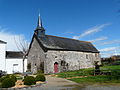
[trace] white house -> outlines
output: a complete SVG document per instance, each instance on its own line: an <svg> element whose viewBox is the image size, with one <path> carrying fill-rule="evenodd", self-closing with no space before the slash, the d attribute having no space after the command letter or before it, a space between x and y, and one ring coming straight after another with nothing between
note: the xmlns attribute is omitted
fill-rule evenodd
<svg viewBox="0 0 120 90"><path fill-rule="evenodd" d="M19 72L22 73L23 71L23 56L22 52L14 51L6 51L6 70L8 74ZM24 64L24 71L28 70L27 69L27 59L25 59Z"/></svg>
<svg viewBox="0 0 120 90"><path fill-rule="evenodd" d="M6 45L7 43L1 40L0 41L0 70L1 70L5 71L6 67L5 69L6 65L6 58L5 60L6 52Z"/></svg>
<svg viewBox="0 0 120 90"><path fill-rule="evenodd" d="M0 41L0 70L5 71L9 74L16 73L14 72L18 72L22 73L23 71L23 58L22 60L23 56L22 52L14 51L6 51L6 45L7 43L1 40ZM24 71L28 70L27 69L27 59L25 59L24 64Z"/></svg>

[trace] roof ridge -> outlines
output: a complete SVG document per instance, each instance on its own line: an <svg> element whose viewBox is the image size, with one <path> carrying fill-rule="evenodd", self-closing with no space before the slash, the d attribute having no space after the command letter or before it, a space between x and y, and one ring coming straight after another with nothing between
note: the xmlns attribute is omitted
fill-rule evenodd
<svg viewBox="0 0 120 90"><path fill-rule="evenodd" d="M75 39L63 37L50 35L46 35L49 36L56 37L66 39L74 40L82 42L91 43L90 41L84 41Z"/></svg>

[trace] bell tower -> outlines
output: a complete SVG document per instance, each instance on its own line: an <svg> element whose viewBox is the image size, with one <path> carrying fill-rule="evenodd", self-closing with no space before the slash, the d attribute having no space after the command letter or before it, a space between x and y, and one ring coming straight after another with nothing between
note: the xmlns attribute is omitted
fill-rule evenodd
<svg viewBox="0 0 120 90"><path fill-rule="evenodd" d="M45 37L45 30L42 25L42 21L40 17L40 15L39 13L38 19L37 28L36 26L35 32L39 38L41 37Z"/></svg>

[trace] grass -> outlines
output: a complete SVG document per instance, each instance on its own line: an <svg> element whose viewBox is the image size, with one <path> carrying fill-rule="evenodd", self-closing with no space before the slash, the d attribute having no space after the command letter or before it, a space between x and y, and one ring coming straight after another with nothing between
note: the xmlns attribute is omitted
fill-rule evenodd
<svg viewBox="0 0 120 90"><path fill-rule="evenodd" d="M69 79L69 80L79 83L83 84L87 84L100 83L120 83L120 80L110 80L109 77L103 75L101 76L92 76L81 78L75 78Z"/></svg>
<svg viewBox="0 0 120 90"><path fill-rule="evenodd" d="M74 71L70 71L61 73L56 74L59 76L57 77L66 78L79 76L87 76L92 74L93 68L88 68L90 69L82 69Z"/></svg>
<svg viewBox="0 0 120 90"><path fill-rule="evenodd" d="M120 77L119 79L120 75L120 65L115 65L113 66L105 66L100 68L100 69L103 73L105 71L109 71L109 69L112 73L112 75L111 76L107 75L103 75L93 76L94 74L93 75L94 68L84 69L73 71L65 72L56 74L59 76L57 77L66 78L71 78L68 80L76 81L74 82L81 83L120 83ZM83 77L81 78L77 76L79 76L85 76L87 77Z"/></svg>
<svg viewBox="0 0 120 90"><path fill-rule="evenodd" d="M23 76L20 74L14 74L14 75L17 79L18 80L23 80Z"/></svg>
<svg viewBox="0 0 120 90"><path fill-rule="evenodd" d="M104 82L108 80L109 79L105 77L107 76L88 76L90 77L78 78L68 79L79 83L94 82Z"/></svg>
<svg viewBox="0 0 120 90"><path fill-rule="evenodd" d="M18 79L16 80L23 80L23 77L19 76L15 77Z"/></svg>
<svg viewBox="0 0 120 90"><path fill-rule="evenodd" d="M107 69L114 70L120 69L120 65L115 65L111 66L107 66L101 67L101 70Z"/></svg>

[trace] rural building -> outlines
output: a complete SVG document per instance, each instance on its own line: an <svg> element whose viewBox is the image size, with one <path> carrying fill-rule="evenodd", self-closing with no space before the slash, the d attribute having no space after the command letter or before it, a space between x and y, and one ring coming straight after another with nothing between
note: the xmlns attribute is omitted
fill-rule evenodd
<svg viewBox="0 0 120 90"><path fill-rule="evenodd" d="M30 64L30 68L29 68L32 73L36 73L39 69L40 70L44 71L44 73L55 73L67 71L74 70L78 70L83 68L87 68L94 67L94 61L100 61L100 57L99 52L90 42L85 41L81 41L73 39L61 37L49 35L46 35L44 27L43 28L42 23L39 15L38 19L38 23L37 27L34 32L34 34L31 41L28 53L28 60L27 62L29 66Z"/></svg>
<svg viewBox="0 0 120 90"><path fill-rule="evenodd" d="M17 72L22 73L23 71L23 56L22 52L16 51L6 51L6 45L7 43L1 40L0 41L0 70L5 71L9 74L16 73ZM24 64L24 69L26 72L27 68L27 59L25 59Z"/></svg>
<svg viewBox="0 0 120 90"><path fill-rule="evenodd" d="M22 73L23 71L23 53L19 51L6 51L6 70L8 74L15 73ZM28 70L27 69L27 59L25 59L24 64L24 71Z"/></svg>

